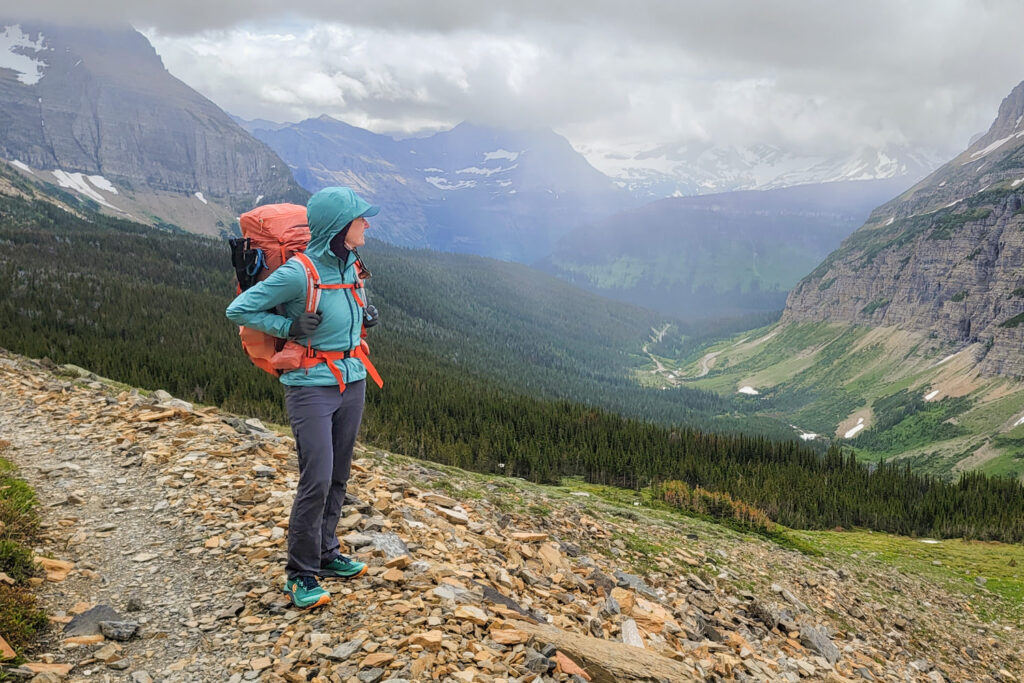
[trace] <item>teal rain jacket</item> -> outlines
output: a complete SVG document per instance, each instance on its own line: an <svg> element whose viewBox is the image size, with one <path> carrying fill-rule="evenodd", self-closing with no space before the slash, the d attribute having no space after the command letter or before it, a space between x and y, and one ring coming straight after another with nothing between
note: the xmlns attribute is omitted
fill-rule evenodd
<svg viewBox="0 0 1024 683"><path fill-rule="evenodd" d="M380 210L348 188L330 187L313 194L307 205L307 216L311 237L306 253L318 270L322 284L355 284L358 278L354 254L348 253L345 262L330 250L330 241L355 218L375 215ZM238 295L225 312L232 322L281 338L287 338L293 320L304 312L307 282L304 267L293 257L262 281ZM363 312L351 289L322 290L318 312L322 314L322 320L310 338L298 338L296 342L326 351L344 351L357 347L361 340ZM337 386L337 381L325 362L306 369L300 369L283 373L279 381L289 386ZM337 363L347 383L366 378L366 369L358 358L348 358ZM283 304L286 316L278 315L271 310Z"/></svg>

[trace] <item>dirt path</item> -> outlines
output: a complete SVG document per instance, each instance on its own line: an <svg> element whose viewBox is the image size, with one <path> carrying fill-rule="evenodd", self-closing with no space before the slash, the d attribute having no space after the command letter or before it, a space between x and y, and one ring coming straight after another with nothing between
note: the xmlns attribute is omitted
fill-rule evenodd
<svg viewBox="0 0 1024 683"><path fill-rule="evenodd" d="M108 642L116 652L109 667L102 661L81 665L80 675L96 674L95 680L146 680L142 672L160 681L227 681L231 678L222 649L226 643L215 618L237 597L238 587L232 584L242 568L225 566L223 558L188 553L202 536L200 529L167 498L157 468L147 462L142 448L127 445L123 450L117 430L107 431L79 418L75 411L56 401L50 403L14 390L13 372L0 376L0 437L13 443L13 456L23 476L38 493L43 529L42 554L73 562L76 567L64 581L44 583L40 593L46 610L52 615L69 615L87 606L108 605L125 619L139 623L140 636L123 643ZM65 651L59 661L92 659L89 646L65 647L58 627L45 648L51 652ZM99 413L113 412L117 399L93 398ZM39 388L54 397L65 393L64 384L56 382Z"/></svg>
<svg viewBox="0 0 1024 683"><path fill-rule="evenodd" d="M701 369L699 373L694 378L701 378L708 375L714 364L715 359L723 352L719 351L717 352L713 352L706 354L700 359Z"/></svg>

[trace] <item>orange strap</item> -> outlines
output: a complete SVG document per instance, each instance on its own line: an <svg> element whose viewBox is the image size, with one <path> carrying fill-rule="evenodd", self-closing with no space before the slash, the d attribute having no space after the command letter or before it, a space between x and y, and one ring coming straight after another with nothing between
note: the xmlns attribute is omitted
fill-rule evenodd
<svg viewBox="0 0 1024 683"><path fill-rule="evenodd" d="M312 355L304 358L301 363L300 367L307 368L317 365L322 362L326 363L329 369L337 381L342 394L345 390L345 385L343 373L337 365L337 361L347 358L356 358L361 361L369 374L380 389L384 385L381 377L369 358L369 348L365 341L361 341L359 347L346 351L332 351L312 350Z"/></svg>
<svg viewBox="0 0 1024 683"><path fill-rule="evenodd" d="M307 279L306 298L306 312L313 313L318 309L321 290L351 289L353 296L360 307L364 306L363 301L356 290L362 289L364 285L361 281L354 284L321 284L318 270L306 254L298 253L294 255L304 267Z"/></svg>
<svg viewBox="0 0 1024 683"><path fill-rule="evenodd" d="M322 351L307 345L307 354L299 367L306 368L325 362L338 383L340 392L344 393L345 385L343 373L336 362L350 357L359 359L363 364L367 372L380 388L384 383L369 358L369 349L365 341L361 341L359 347L346 351ZM305 312L315 313L319 306L321 290L351 289L353 296L360 307L364 305L356 290L363 288L362 281L355 284L321 284L318 272L315 266L306 254L298 252L295 256L303 266L306 272L307 282ZM365 326L362 331L362 336L365 336Z"/></svg>

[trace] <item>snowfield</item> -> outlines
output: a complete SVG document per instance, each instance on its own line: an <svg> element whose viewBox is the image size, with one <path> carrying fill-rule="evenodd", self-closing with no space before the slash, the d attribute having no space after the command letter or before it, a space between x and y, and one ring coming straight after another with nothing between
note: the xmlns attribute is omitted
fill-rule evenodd
<svg viewBox="0 0 1024 683"><path fill-rule="evenodd" d="M857 425L849 430L844 434L844 438L850 439L857 435L865 426L864 422L864 418L859 418Z"/></svg>
<svg viewBox="0 0 1024 683"><path fill-rule="evenodd" d="M59 186L77 192L102 205L119 211L119 209L111 204L91 185L86 180L87 176L82 173L69 173L59 169L52 171L52 173ZM102 176L95 176L101 178L104 183L109 184Z"/></svg>
<svg viewBox="0 0 1024 683"><path fill-rule="evenodd" d="M740 393L753 396L761 393L752 387L748 386L744 386L739 389L736 393Z"/></svg>
<svg viewBox="0 0 1024 683"><path fill-rule="evenodd" d="M484 161L488 161L496 159L505 159L510 161L514 161L517 159L521 152L513 152L500 148L497 150L484 153Z"/></svg>
<svg viewBox="0 0 1024 683"><path fill-rule="evenodd" d="M36 85L43 76L48 65L43 60L29 56L26 52L33 52L38 53L50 50L44 46L45 37L40 33L37 41L32 41L28 34L24 33L19 25L15 24L4 28L0 36L0 68L11 69L17 73L17 80L24 85Z"/></svg>

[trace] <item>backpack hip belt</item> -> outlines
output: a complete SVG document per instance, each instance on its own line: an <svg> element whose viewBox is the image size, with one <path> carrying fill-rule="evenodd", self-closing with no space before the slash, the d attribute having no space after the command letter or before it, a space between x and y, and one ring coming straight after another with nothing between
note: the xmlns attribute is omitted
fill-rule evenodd
<svg viewBox="0 0 1024 683"><path fill-rule="evenodd" d="M348 358L357 358L362 362L367 372L377 385L382 388L383 382L381 377L369 358L369 349L365 341L362 341L358 347L344 351L326 351L314 349L309 350L311 354L304 357L300 364L300 368L310 368L322 362L326 363L328 368L334 376L338 383L340 392L344 393L346 387L343 374L336 362Z"/></svg>

